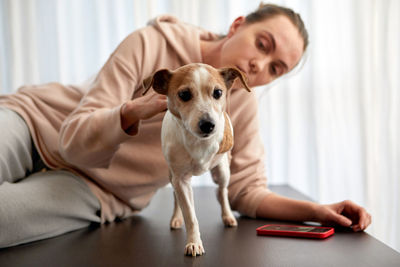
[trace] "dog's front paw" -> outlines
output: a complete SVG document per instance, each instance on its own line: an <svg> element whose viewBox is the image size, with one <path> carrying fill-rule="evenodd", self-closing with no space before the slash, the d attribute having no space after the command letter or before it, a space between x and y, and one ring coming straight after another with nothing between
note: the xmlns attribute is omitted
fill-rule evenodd
<svg viewBox="0 0 400 267"><path fill-rule="evenodd" d="M205 252L205 251L201 242L202 241L195 243L191 242L187 244L186 243L185 250L185 255L196 257L195 256L203 255Z"/></svg>
<svg viewBox="0 0 400 267"><path fill-rule="evenodd" d="M171 219L170 224L170 228L173 229L178 229L182 228L183 223L183 219L182 217L178 218L175 218L175 217Z"/></svg>
<svg viewBox="0 0 400 267"><path fill-rule="evenodd" d="M235 227L237 226L237 222L235 218L236 217L230 216L224 216L222 217L224 225L228 227Z"/></svg>

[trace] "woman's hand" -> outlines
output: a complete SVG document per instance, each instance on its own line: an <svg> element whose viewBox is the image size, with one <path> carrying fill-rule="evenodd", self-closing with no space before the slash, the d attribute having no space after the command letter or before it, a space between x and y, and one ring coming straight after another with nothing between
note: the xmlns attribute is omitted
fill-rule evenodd
<svg viewBox="0 0 400 267"><path fill-rule="evenodd" d="M341 202L327 205L320 205L316 212L318 221L325 225L339 225L347 227L352 227L353 231L361 231L366 229L371 223L371 215L362 207L349 200L346 200Z"/></svg>
<svg viewBox="0 0 400 267"><path fill-rule="evenodd" d="M140 120L145 120L150 118L167 109L167 96L155 93L149 93L143 96L127 102L122 106L121 111L121 127L127 134L131 135L135 135L138 131L138 127Z"/></svg>

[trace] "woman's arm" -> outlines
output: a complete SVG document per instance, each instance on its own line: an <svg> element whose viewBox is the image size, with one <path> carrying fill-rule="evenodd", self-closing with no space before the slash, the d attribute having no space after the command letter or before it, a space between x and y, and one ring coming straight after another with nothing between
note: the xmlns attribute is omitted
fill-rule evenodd
<svg viewBox="0 0 400 267"><path fill-rule="evenodd" d="M59 145L59 151L65 161L76 166L85 167L107 168L122 143L126 141L138 132L139 121L148 115L144 113L143 104L149 100L149 95L132 99L138 89L140 90L143 77L152 73L157 66L157 54L152 52L148 47L149 38L156 44L162 45L165 41L162 36L150 28L146 27L131 34L116 48L98 74L78 106L65 120L60 130ZM165 102L155 110L151 110L150 114L155 114L166 105Z"/></svg>
<svg viewBox="0 0 400 267"><path fill-rule="evenodd" d="M318 204L308 201L304 201L296 200L281 196L275 193L271 193L265 197L257 209L257 217L265 218L282 220L299 221L315 221L318 207Z"/></svg>
<svg viewBox="0 0 400 267"><path fill-rule="evenodd" d="M296 200L281 196L275 193L271 193L265 197L258 207L256 213L257 217L282 220L297 221L312 221L319 222L325 225L339 225L347 227L352 226L353 231L360 231L365 229L371 224L371 215L362 207L348 200L328 205L322 205L308 201Z"/></svg>

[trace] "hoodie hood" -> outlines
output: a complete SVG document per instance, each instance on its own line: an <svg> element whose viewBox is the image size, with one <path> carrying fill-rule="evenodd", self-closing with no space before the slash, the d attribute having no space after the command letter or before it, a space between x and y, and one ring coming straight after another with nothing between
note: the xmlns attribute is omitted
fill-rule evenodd
<svg viewBox="0 0 400 267"><path fill-rule="evenodd" d="M205 30L201 28L181 21L177 18L173 16L169 15L161 15L149 21L148 25L154 27L163 35L169 46L173 48L175 51L182 64L197 63L202 63L202 59L200 43L201 40L209 40L207 41L216 40L219 36L211 32Z"/></svg>

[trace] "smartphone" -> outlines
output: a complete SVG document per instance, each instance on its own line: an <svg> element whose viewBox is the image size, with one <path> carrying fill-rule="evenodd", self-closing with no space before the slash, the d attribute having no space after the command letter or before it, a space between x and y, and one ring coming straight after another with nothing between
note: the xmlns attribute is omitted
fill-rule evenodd
<svg viewBox="0 0 400 267"><path fill-rule="evenodd" d="M313 238L317 238L321 239L326 238L334 234L334 228L330 227L305 226L287 225L283 225L269 224L257 228L256 230L258 235L264 235L283 236L298 237Z"/></svg>

